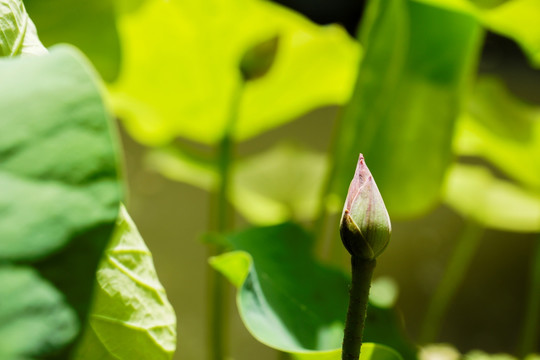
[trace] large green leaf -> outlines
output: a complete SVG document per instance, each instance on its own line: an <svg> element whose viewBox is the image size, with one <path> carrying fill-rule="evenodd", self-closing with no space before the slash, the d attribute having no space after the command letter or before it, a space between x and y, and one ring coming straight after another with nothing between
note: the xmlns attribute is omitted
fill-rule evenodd
<svg viewBox="0 0 540 360"><path fill-rule="evenodd" d="M0 171L0 278L0 359L43 359L51 356L64 357L87 317L96 268L103 249L111 235L118 212L120 193L116 167L116 156L111 135L110 119L104 107L93 72L79 53L70 47L53 48L50 54L39 57L4 59L0 60Z"/></svg>
<svg viewBox="0 0 540 360"><path fill-rule="evenodd" d="M290 144L280 144L266 151L236 161L233 167L232 175L234 180L229 198L239 212L252 223L260 225L268 225L280 223L291 219L300 220L309 220L314 217L323 177L326 166L324 155ZM210 162L191 156L186 152L171 148L152 150L147 158L150 166L165 176L171 179L184 182L210 191L218 176L216 167Z"/></svg>
<svg viewBox="0 0 540 360"><path fill-rule="evenodd" d="M499 81L491 78L482 78L477 84L469 105L468 112L459 119L454 144L455 150L458 155L481 157L493 164L510 178L515 180L526 187L540 193L540 129L540 107L526 104L512 96Z"/></svg>
<svg viewBox="0 0 540 360"><path fill-rule="evenodd" d="M335 175L337 179L334 189L340 197L344 197L358 158L358 153L363 153L392 217L408 217L418 215L430 209L438 200L445 172L452 158L451 143L455 120L460 112L464 94L474 69L480 48L481 31L477 20L470 16L411 1L399 0L376 0L369 3L360 36L365 50L355 91L342 120L340 135L337 142Z"/></svg>
<svg viewBox="0 0 540 360"><path fill-rule="evenodd" d="M335 26L317 26L299 15L269 1L255 0L184 0L180 1L148 0L133 11L124 13L118 18L123 51L122 69L118 81L111 86L115 108L131 135L145 144L162 145L179 136L205 143L212 143L220 139L229 114L234 91L239 88L239 61L248 48L272 37L279 35L279 45L276 58L269 72L262 78L248 83L243 94L235 136L241 141L291 120L309 110L321 105L343 103L349 99L359 55L358 44L351 39L342 28Z"/></svg>
<svg viewBox="0 0 540 360"><path fill-rule="evenodd" d="M118 74L120 63L120 46L115 17L114 0L75 1L71 0L24 0L29 13L36 25L41 39L47 47L59 43L70 43L81 49L89 58L99 71L105 80L110 81L114 80Z"/></svg>
<svg viewBox="0 0 540 360"><path fill-rule="evenodd" d="M461 0L415 0L475 16L485 27L494 32L511 38L519 44L527 54L532 63L536 66L540 66L540 28L538 25L538 19L540 16L540 2L536 0L489 1L489 2Z"/></svg>
<svg viewBox="0 0 540 360"><path fill-rule="evenodd" d="M484 167L471 165L456 164L450 168L444 194L444 201L462 215L488 227L502 230L524 232L540 232L540 195L522 188L517 185L505 180L495 178L493 174Z"/></svg>
<svg viewBox="0 0 540 360"><path fill-rule="evenodd" d="M29 17L21 0L0 0L0 57L4 56L27 55L41 55L47 52L39 40L36 29L32 21Z"/></svg>
<svg viewBox="0 0 540 360"><path fill-rule="evenodd" d="M115 231L97 271L97 285L90 317L83 337L79 345L75 360L108 360L133 360L164 360L171 359L176 346L176 317L156 274L151 254L126 210L122 207Z"/></svg>
<svg viewBox="0 0 540 360"><path fill-rule="evenodd" d="M290 224L282 224L277 226L251 229L228 237L231 246L234 251L210 259L211 265L226 276L238 288L237 299L238 308L244 323L253 336L263 343L274 348L293 353L303 353L319 351L323 353L313 355L322 356L325 351L340 349L348 300L348 277L339 271L325 266L314 260L312 248L313 240L310 235L296 225ZM370 304L366 325L364 340L384 344L396 349L405 359L415 359L415 350L404 338L393 311Z"/></svg>

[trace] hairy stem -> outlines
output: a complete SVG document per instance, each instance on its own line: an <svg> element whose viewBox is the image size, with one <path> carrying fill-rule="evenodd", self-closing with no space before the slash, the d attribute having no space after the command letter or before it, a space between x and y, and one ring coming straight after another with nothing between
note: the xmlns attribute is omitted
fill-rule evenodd
<svg viewBox="0 0 540 360"><path fill-rule="evenodd" d="M479 246L484 232L484 228L473 221L468 221L465 226L461 235L448 262L445 272L429 304L422 326L419 339L421 344L430 343L436 341L445 315L453 299L467 272Z"/></svg>
<svg viewBox="0 0 540 360"><path fill-rule="evenodd" d="M528 354L539 350L535 346L540 335L540 238L536 239L535 250L531 260L530 279L530 283L527 304L521 336L521 341L519 347L519 356L524 357Z"/></svg>
<svg viewBox="0 0 540 360"><path fill-rule="evenodd" d="M358 360L360 355L364 326L367 312L367 308L372 275L376 264L376 260L366 260L353 256L351 260L352 276L352 280L349 297L349 304L345 326L343 343L342 348L342 360Z"/></svg>
<svg viewBox="0 0 540 360"><path fill-rule="evenodd" d="M230 190L231 168L234 155L234 145L233 134L237 120L239 107L243 89L243 84L241 81L233 94L229 117L225 126L222 138L217 149L217 163L218 177L216 186L214 190L214 203L211 207L211 230L222 235L233 228L233 212L228 201ZM210 269L208 276L208 311L209 319L207 332L208 336L209 360L223 360L227 355L226 342L228 323L227 309L228 305L228 287L225 279L214 270ZM212 245L210 256L220 255L224 249L218 245Z"/></svg>

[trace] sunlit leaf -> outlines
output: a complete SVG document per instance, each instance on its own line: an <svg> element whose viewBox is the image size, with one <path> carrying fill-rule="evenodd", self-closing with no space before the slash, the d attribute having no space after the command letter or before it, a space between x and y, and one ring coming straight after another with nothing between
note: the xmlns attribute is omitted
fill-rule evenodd
<svg viewBox="0 0 540 360"><path fill-rule="evenodd" d="M468 82L471 78L480 48L481 31L478 22L470 16L415 2L400 0L376 0L369 3L361 32L361 41L365 50L354 95L345 112L337 145L336 183L334 189L341 197L345 196L359 153L363 153L392 217L410 217L424 213L437 203L445 172L452 159L451 143L455 120L459 114Z"/></svg>
<svg viewBox="0 0 540 360"><path fill-rule="evenodd" d="M510 38L517 42L527 54L534 65L540 66L540 27L538 27L538 19L540 15L540 2L537 0L524 0L498 1L492 2L492 6L485 6L479 5L483 2L477 2L465 0L415 0L422 2L462 12L474 16L488 29L494 32Z"/></svg>
<svg viewBox="0 0 540 360"><path fill-rule="evenodd" d="M129 360L133 359L148 360L171 359L176 346L176 317L156 274L151 254L126 210L122 207L115 231L97 271L97 286L89 319L83 338L78 347L74 360L108 360Z"/></svg>
<svg viewBox="0 0 540 360"><path fill-rule="evenodd" d="M114 7L114 0L75 1L71 0L24 0L27 10L37 26L38 32L43 43L48 47L58 43L70 43L81 49L90 59L105 80L110 81L114 80L118 74L120 63L120 47L118 33L116 27Z"/></svg>
<svg viewBox="0 0 540 360"><path fill-rule="evenodd" d="M454 144L455 150L459 155L474 156L484 158L501 170L510 178L514 179L529 188L540 191L540 131L540 107L531 106L523 103L511 95L500 82L489 78L483 78L478 83L470 103L468 112L459 119Z"/></svg>
<svg viewBox="0 0 540 360"><path fill-rule="evenodd" d="M117 82L111 86L116 110L128 130L137 140L149 145L162 145L179 136L205 143L213 143L221 137L226 120L231 112L231 102L240 80L239 67L241 58L249 47L277 35L279 43L275 60L266 76L247 84L243 93L235 136L241 141L284 123L318 106L342 103L348 100L354 79L359 55L359 46L338 26L317 26L301 16L269 1L253 0L214 0L210 1L188 0L179 1L149 0L130 12L124 13L118 18L123 51L122 70Z"/></svg>
<svg viewBox="0 0 540 360"><path fill-rule="evenodd" d="M79 53L70 47L53 48L50 54L37 57L0 59L0 114L0 214L0 350L0 359L43 359L53 355L57 358L65 358L88 313L95 272L101 254L112 232L117 215L120 195L116 166L116 156L110 129L110 119L104 107L93 72Z"/></svg>
<svg viewBox="0 0 540 360"><path fill-rule="evenodd" d="M264 152L239 160L234 164L232 174L234 181L229 196L238 211L250 222L261 225L277 224L291 219L300 220L311 220L314 216L326 165L324 155L296 146L288 144L281 144ZM148 158L149 165L170 179L187 183L210 191L217 178L217 172L212 163L190 156L186 153L171 148L150 151Z"/></svg>
<svg viewBox="0 0 540 360"><path fill-rule="evenodd" d="M0 57L4 56L27 55L42 55L47 52L38 38L36 29L32 21L29 17L21 0L0 0Z"/></svg>
<svg viewBox="0 0 540 360"><path fill-rule="evenodd" d="M360 360L400 360L404 358L401 355L391 348L379 344L369 343L364 343L361 349ZM293 354L293 359L298 360L341 360L341 349L337 350L325 352L325 351L310 353L299 353Z"/></svg>
<svg viewBox="0 0 540 360"><path fill-rule="evenodd" d="M340 349L343 336L343 325L346 315L349 279L341 272L323 265L314 260L312 249L313 241L310 235L296 225L284 224L277 226L251 229L228 237L232 251L210 259L211 265L226 276L238 288L237 305L244 324L256 339L270 347L293 353L304 353L312 351L332 352L328 355L336 356L334 350ZM395 349L406 359L415 359L415 350L403 336L401 328L393 311L369 304L364 341L384 344ZM317 360L324 353L312 354Z"/></svg>
<svg viewBox="0 0 540 360"><path fill-rule="evenodd" d="M470 218L487 227L510 231L535 232L540 230L540 194L525 190L519 186L508 181L495 178L491 172L485 168L479 166L456 164L449 169L448 177L444 193L444 201L458 212L466 217Z"/></svg>

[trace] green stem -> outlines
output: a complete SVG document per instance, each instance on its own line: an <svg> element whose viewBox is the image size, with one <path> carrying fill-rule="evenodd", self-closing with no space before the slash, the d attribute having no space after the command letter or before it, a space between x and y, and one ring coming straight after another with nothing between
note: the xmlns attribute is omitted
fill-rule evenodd
<svg viewBox="0 0 540 360"><path fill-rule="evenodd" d="M531 260L531 273L529 291L523 326L521 336L521 342L519 348L519 356L524 357L529 354L539 350L535 346L540 335L540 238L536 240L536 248Z"/></svg>
<svg viewBox="0 0 540 360"><path fill-rule="evenodd" d="M444 274L429 304L422 326L420 334L420 344L426 344L436 341L445 315L451 303L469 268L473 258L480 244L484 231L483 227L472 221L468 221L465 225L463 231L449 260Z"/></svg>
<svg viewBox="0 0 540 360"><path fill-rule="evenodd" d="M222 138L218 146L217 160L218 180L214 192L215 204L211 208L211 230L223 235L233 228L233 214L228 199L230 191L231 167L234 155L234 144L233 133L236 125L243 88L243 82L240 82L238 87L234 92L229 117L225 126ZM209 270L207 279L209 291L208 298L208 312L209 316L208 329L208 344L209 351L208 360L223 360L227 352L226 347L227 343L226 339L228 326L228 318L227 313L229 289L225 279L214 270ZM210 256L220 255L224 250L222 246L213 245L210 250Z"/></svg>
<svg viewBox="0 0 540 360"><path fill-rule="evenodd" d="M228 321L226 309L228 306L228 293L225 279L219 274L215 270L209 269L207 278L209 295L208 300L208 342L209 346L208 359L213 360L223 360L226 353L226 343L225 338ZM221 251L214 247L210 252L211 257L218 255Z"/></svg>
<svg viewBox="0 0 540 360"><path fill-rule="evenodd" d="M354 256L351 257L352 279L349 296L349 304L345 326L343 343L342 348L342 360L358 360L360 355L365 320L367 312L367 308L372 275L376 264L376 260L365 260Z"/></svg>

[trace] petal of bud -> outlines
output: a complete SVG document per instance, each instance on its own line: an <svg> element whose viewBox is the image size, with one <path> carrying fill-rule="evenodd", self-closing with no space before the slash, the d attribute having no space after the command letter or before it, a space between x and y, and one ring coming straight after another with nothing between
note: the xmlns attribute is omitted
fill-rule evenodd
<svg viewBox="0 0 540 360"><path fill-rule="evenodd" d="M351 255L360 257L366 259L374 259L380 255L386 247L389 241L391 232L391 225L388 213L381 195L371 174L365 163L362 153L360 155L355 174L351 182L345 204L341 220L340 229L341 237L344 245Z"/></svg>

